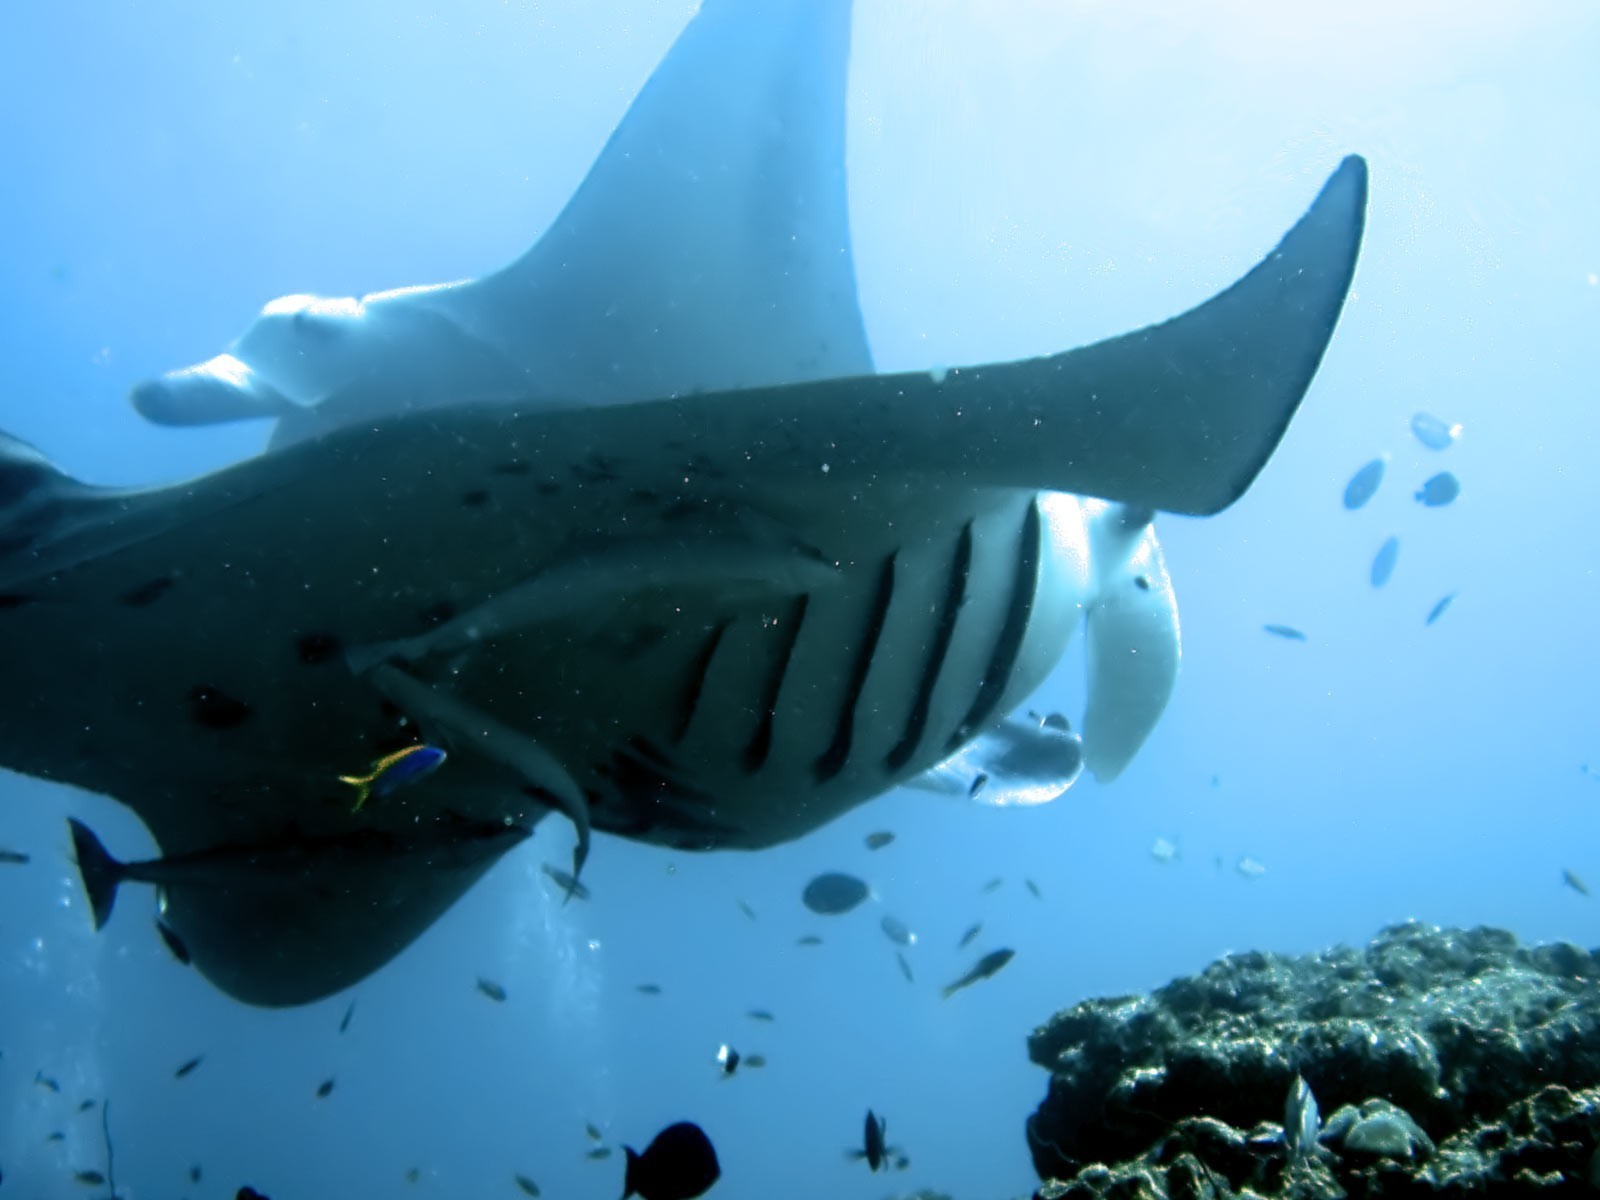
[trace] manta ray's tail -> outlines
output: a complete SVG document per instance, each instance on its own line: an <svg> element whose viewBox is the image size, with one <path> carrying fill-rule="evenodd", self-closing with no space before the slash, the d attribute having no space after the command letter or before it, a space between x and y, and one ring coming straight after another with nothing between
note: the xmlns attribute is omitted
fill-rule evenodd
<svg viewBox="0 0 1600 1200"><path fill-rule="evenodd" d="M69 818L69 825L79 872L92 909L95 930L103 928L112 913L118 887L125 876L125 866L110 854L92 831L77 819Z"/></svg>

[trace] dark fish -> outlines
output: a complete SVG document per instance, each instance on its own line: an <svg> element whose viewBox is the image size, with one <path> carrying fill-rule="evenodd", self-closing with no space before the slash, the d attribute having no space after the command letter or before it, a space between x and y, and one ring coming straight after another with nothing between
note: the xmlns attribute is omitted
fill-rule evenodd
<svg viewBox="0 0 1600 1200"><path fill-rule="evenodd" d="M880 926L886 937L893 942L901 946L910 946L915 944L917 940L916 934L903 922L886 913L880 920Z"/></svg>
<svg viewBox="0 0 1600 1200"><path fill-rule="evenodd" d="M249 1186L243 1186L236 1192L235 1200L270 1200L270 1198Z"/></svg>
<svg viewBox="0 0 1600 1200"><path fill-rule="evenodd" d="M1319 1135L1322 1127L1317 1103L1311 1089L1302 1076L1296 1075L1286 1099L1283 1125L1285 1146L1291 1164L1303 1161L1317 1152Z"/></svg>
<svg viewBox="0 0 1600 1200"><path fill-rule="evenodd" d="M1025 885L1033 896L1037 899L1042 899L1042 894L1037 884L1032 879L1024 879Z"/></svg>
<svg viewBox="0 0 1600 1200"><path fill-rule="evenodd" d="M586 1152L585 1156L588 1160L595 1161L601 1161L610 1158L613 1151L608 1147L596 1147Z"/></svg>
<svg viewBox="0 0 1600 1200"><path fill-rule="evenodd" d="M750 1019L765 1022L771 1022L775 1021L775 1016L771 1011L757 1008L748 1010L747 1015Z"/></svg>
<svg viewBox="0 0 1600 1200"><path fill-rule="evenodd" d="M66 1139L63 1131L53 1131L44 1139L48 1143L62 1142Z"/></svg>
<svg viewBox="0 0 1600 1200"><path fill-rule="evenodd" d="M903 952L896 951L896 956L900 970L907 982L914 983L914 977L911 967Z"/></svg>
<svg viewBox="0 0 1600 1200"><path fill-rule="evenodd" d="M315 1095L319 1099L325 1099L331 1094L335 1086L335 1080L332 1078L328 1078L317 1087Z"/></svg>
<svg viewBox="0 0 1600 1200"><path fill-rule="evenodd" d="M1015 951L1010 949L998 949L983 956L975 966L960 978L944 988L941 994L947 999L955 993L975 983L993 976L1007 964L1015 956Z"/></svg>
<svg viewBox="0 0 1600 1200"><path fill-rule="evenodd" d="M42 1071L36 1071L34 1083L38 1086L42 1087L49 1091L59 1094L61 1089L57 1081L50 1077L43 1076Z"/></svg>
<svg viewBox="0 0 1600 1200"><path fill-rule="evenodd" d="M603 1133L597 1126L590 1122L585 1122L585 1134L591 1141L598 1142L603 1140Z"/></svg>
<svg viewBox="0 0 1600 1200"><path fill-rule="evenodd" d="M1397 537L1391 535L1384 542L1375 556L1370 569L1370 583L1373 588L1381 588L1387 584L1392 576L1398 559L1399 541Z"/></svg>
<svg viewBox="0 0 1600 1200"><path fill-rule="evenodd" d="M1357 470L1348 483L1343 494L1343 505L1348 510L1355 510L1361 508L1371 500L1380 486L1384 476L1387 461L1386 457L1379 457L1370 461Z"/></svg>
<svg viewBox="0 0 1600 1200"><path fill-rule="evenodd" d="M79 1103L77 1110L79 1114L85 1113L92 1109L97 1102L93 1099L87 1099Z"/></svg>
<svg viewBox="0 0 1600 1200"><path fill-rule="evenodd" d="M1003 877L994 877L985 884L982 889L983 894L991 894L999 889L1003 884Z"/></svg>
<svg viewBox="0 0 1600 1200"><path fill-rule="evenodd" d="M742 1064L748 1069L757 1069L764 1068L767 1064L767 1060L765 1056L761 1054L750 1054L745 1056Z"/></svg>
<svg viewBox="0 0 1600 1200"><path fill-rule="evenodd" d="M355 811L359 811L369 798L382 798L430 774L444 763L448 756L444 749L427 745L412 744L375 760L366 776L339 776L340 781L356 788Z"/></svg>
<svg viewBox="0 0 1600 1200"><path fill-rule="evenodd" d="M895 833L888 831L879 831L867 834L864 840L867 849L873 851L880 850L894 841Z"/></svg>
<svg viewBox="0 0 1600 1200"><path fill-rule="evenodd" d="M163 920L157 919L155 925L157 931L168 950L181 965L190 965L192 961L191 955L186 944L174 929Z"/></svg>
<svg viewBox="0 0 1600 1200"><path fill-rule="evenodd" d="M24 865L30 862L30 856L26 853L5 848L0 848L0 865Z"/></svg>
<svg viewBox="0 0 1600 1200"><path fill-rule="evenodd" d="M661 986L654 983L647 983L636 984L636 990L643 995L656 996L663 994Z"/></svg>
<svg viewBox="0 0 1600 1200"><path fill-rule="evenodd" d="M1443 450L1452 445L1460 436L1463 428L1460 423L1449 424L1431 414L1418 412L1411 420L1411 430L1419 441L1428 448L1435 450Z"/></svg>
<svg viewBox="0 0 1600 1200"><path fill-rule="evenodd" d="M862 1149L848 1151L848 1156L857 1161L866 1161L874 1173L886 1165L889 1152L886 1142L886 1118L877 1117L869 1107L865 1118Z"/></svg>
<svg viewBox="0 0 1600 1200"><path fill-rule="evenodd" d="M405 1172L405 1179L408 1184L414 1184L418 1182L420 1178L420 1168L416 1166L412 1166Z"/></svg>
<svg viewBox="0 0 1600 1200"><path fill-rule="evenodd" d="M1456 593L1450 593L1441 598L1432 608L1425 619L1425 625L1432 625L1449 609L1455 597Z"/></svg>
<svg viewBox="0 0 1600 1200"><path fill-rule="evenodd" d="M689 1122L680 1122L668 1127L658 1134L642 1154L625 1147L627 1162L623 1200L636 1194L646 1200L691 1200L705 1193L720 1177L720 1167L712 1143L698 1126Z"/></svg>
<svg viewBox="0 0 1600 1200"><path fill-rule="evenodd" d="M909 1169L911 1162L908 1156L902 1153L895 1156L894 1167L897 1171L903 1171Z"/></svg>
<svg viewBox="0 0 1600 1200"><path fill-rule="evenodd" d="M338 1032L342 1034L346 1033L351 1023L356 1006L356 1002L353 999L349 1004L338 1026Z"/></svg>
<svg viewBox="0 0 1600 1200"><path fill-rule="evenodd" d="M753 921L758 919L756 912L753 909L746 901L740 899L737 902L739 908L747 918Z"/></svg>
<svg viewBox="0 0 1600 1200"><path fill-rule="evenodd" d="M481 977L477 980L476 987L483 995L496 1002L504 1002L507 998L507 993L504 987L493 981Z"/></svg>
<svg viewBox="0 0 1600 1200"><path fill-rule="evenodd" d="M796 945L810 947L819 946L823 944L823 940L820 936L813 934L808 935L804 935L797 939Z"/></svg>
<svg viewBox="0 0 1600 1200"><path fill-rule="evenodd" d="M1460 483L1453 473L1446 471L1431 476L1415 494L1415 499L1426 507L1440 507L1452 503L1460 494Z"/></svg>
<svg viewBox="0 0 1600 1200"><path fill-rule="evenodd" d="M188 1175L190 1179L191 1183L197 1184L201 1182L203 1172L200 1164L192 1164L189 1169Z"/></svg>
<svg viewBox="0 0 1600 1200"><path fill-rule="evenodd" d="M1270 634L1288 640L1302 642L1307 641L1307 635L1297 627L1281 624L1264 624L1263 629Z"/></svg>
<svg viewBox="0 0 1600 1200"><path fill-rule="evenodd" d="M572 874L558 867L545 863L542 868L545 874L560 886L568 899L575 898L586 901L591 899L591 891Z"/></svg>
<svg viewBox="0 0 1600 1200"><path fill-rule="evenodd" d="M719 1047L716 1060L724 1077L730 1077L735 1074L741 1061L741 1056L737 1050L728 1044L724 1044Z"/></svg>
<svg viewBox="0 0 1600 1200"><path fill-rule="evenodd" d="M1564 884L1582 896L1587 897L1591 894L1587 884L1569 869L1563 869L1562 875Z"/></svg>
<svg viewBox="0 0 1600 1200"><path fill-rule="evenodd" d="M88 1169L74 1172L74 1178L78 1183L88 1186L96 1186L103 1185L106 1181L105 1175L96 1170Z"/></svg>
<svg viewBox="0 0 1600 1200"><path fill-rule="evenodd" d="M839 915L853 910L868 897L871 891L865 882L853 876L837 872L830 872L819 875L809 882L802 894L803 903L813 912L823 915Z"/></svg>
<svg viewBox="0 0 1600 1200"><path fill-rule="evenodd" d="M205 1055L199 1055L185 1062L176 1069L174 1076L177 1080L184 1078L196 1070L203 1061Z"/></svg>
<svg viewBox="0 0 1600 1200"><path fill-rule="evenodd" d="M514 1174L513 1178L516 1185L525 1195L538 1198L542 1192L536 1182L527 1176L520 1174Z"/></svg>
<svg viewBox="0 0 1600 1200"><path fill-rule="evenodd" d="M958 942L958 948L964 948L970 944L978 935L982 928L982 923L980 922L972 925L964 932Z"/></svg>

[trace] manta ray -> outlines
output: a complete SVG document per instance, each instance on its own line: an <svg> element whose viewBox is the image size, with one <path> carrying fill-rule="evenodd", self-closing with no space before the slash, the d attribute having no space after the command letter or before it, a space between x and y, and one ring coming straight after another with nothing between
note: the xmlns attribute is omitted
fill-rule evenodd
<svg viewBox="0 0 1600 1200"><path fill-rule="evenodd" d="M301 1005L353 984L392 959L550 812L573 821L580 869L593 830L675 848L756 850L794 839L902 783L1030 804L1059 794L1081 767L1112 781L1144 742L1168 701L1180 660L1177 605L1152 524L1155 513L1214 514L1236 501L1266 464L1318 368L1351 282L1364 221L1367 168L1357 156L1339 163L1301 220L1237 283L1178 317L1083 348L1027 360L896 374L875 374L857 299L843 168L849 0L706 1L640 92L556 222L516 262L484 278L341 299L295 296L273 301L225 353L138 386L132 399L145 418L173 426L246 419L275 423L265 453L181 484L115 491L71 479L30 445L0 437L0 760L8 769L105 794L132 808L156 838L161 857L124 865L77 822L72 837L98 925L125 880L157 884L162 921L213 985L251 1005ZM1011 715L1050 673L1081 626L1089 664L1081 738L1060 716ZM357 807L345 778L420 745L448 752L427 775Z"/></svg>

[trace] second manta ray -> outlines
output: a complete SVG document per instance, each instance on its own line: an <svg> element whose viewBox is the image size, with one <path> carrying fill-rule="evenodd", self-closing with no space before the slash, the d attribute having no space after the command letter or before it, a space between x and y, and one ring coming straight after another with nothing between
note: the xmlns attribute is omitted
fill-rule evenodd
<svg viewBox="0 0 1600 1200"><path fill-rule="evenodd" d="M1156 511L1214 514L1238 499L1267 462L1319 366L1350 284L1363 228L1367 176L1359 157L1340 163L1302 220L1239 282L1181 317L1078 350L1024 361L892 376L872 373L849 249L843 142L850 13L846 0L707 1L646 84L559 219L521 259L484 279L336 300L297 295L273 302L225 354L139 386L134 402L149 419L176 425L260 417L277 422L267 453L181 485L115 492L72 480L31 447L0 435L0 671L12 699L0 709L0 765L116 797L146 822L163 857L116 869L94 858L102 909L116 878L160 883L165 921L214 984L255 1005L304 1004L353 985L411 942L547 812L575 824L577 875L593 829L679 849L758 848L792 840L897 785L914 782L1000 804L1050 800L1084 767L1103 782L1121 773L1163 712L1179 666L1177 607L1151 522ZM1050 674L1080 624L1087 640L1088 682L1081 736L1061 722L1007 716ZM385 789L382 766L407 746L437 747L437 768ZM374 762L373 798L354 812L345 775Z"/></svg>

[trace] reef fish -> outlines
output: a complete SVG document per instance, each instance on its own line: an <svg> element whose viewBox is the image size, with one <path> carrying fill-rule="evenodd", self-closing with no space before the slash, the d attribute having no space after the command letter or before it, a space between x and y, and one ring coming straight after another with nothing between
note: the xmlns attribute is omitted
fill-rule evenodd
<svg viewBox="0 0 1600 1200"><path fill-rule="evenodd" d="M447 755L443 749L427 745L410 745L380 758L374 762L367 774L358 776L344 775L339 777L340 781L356 788L355 810L359 811L369 798L381 798L421 779L438 769L446 761Z"/></svg>
<svg viewBox="0 0 1600 1200"><path fill-rule="evenodd" d="M635 98L570 201L517 260L478 279L348 297L282 296L219 354L139 384L132 400L144 418L174 428L250 418L274 424L263 454L172 486L106 489L72 478L31 445L0 436L0 679L30 703L0 706L0 766L114 797L138 815L168 862L228 854L209 880L173 877L166 911L203 977L249 1004L304 1004L352 986L416 939L519 839L455 838L461 828L527 829L554 812L573 823L577 874L592 828L676 850L762 849L789 842L987 742L1113 781L1133 760L1165 711L1180 663L1176 598L1154 524L1159 513L1211 515L1235 503L1267 465L1318 369L1348 293L1363 232L1368 169L1353 155L1335 166L1303 217L1231 286L1182 314L1086 347L1006 362L877 373L855 284L845 147L851 7L846 0L703 4ZM448 789L425 780L401 803L331 804L351 749L417 739L450 750ZM1076 636L1088 649L1082 742L1008 716L1055 671Z"/></svg>
<svg viewBox="0 0 1600 1200"><path fill-rule="evenodd" d="M641 1154L624 1146L627 1162L622 1200L637 1194L645 1200L691 1200L705 1193L720 1178L721 1170L712 1142L699 1126L690 1122L678 1122L662 1130Z"/></svg>
<svg viewBox="0 0 1600 1200"><path fill-rule="evenodd" d="M871 894L869 886L857 877L841 872L827 872L814 877L806 886L802 893L802 901L809 910L820 915L839 915L849 912L861 904Z"/></svg>
<svg viewBox="0 0 1600 1200"><path fill-rule="evenodd" d="M1382 543L1371 564L1369 575L1370 583L1373 588L1382 588L1390 581L1397 563L1400 546L1399 538L1391 536Z"/></svg>
<svg viewBox="0 0 1600 1200"><path fill-rule="evenodd" d="M1427 507L1439 507L1451 504L1459 495L1461 490L1459 480L1452 472L1444 471L1429 477L1415 494L1415 500Z"/></svg>
<svg viewBox="0 0 1600 1200"><path fill-rule="evenodd" d="M959 978L942 989L942 996L947 999L959 991L985 979L992 977L1011 961L1015 955L1015 950L1003 948L986 953L972 968Z"/></svg>
<svg viewBox="0 0 1600 1200"><path fill-rule="evenodd" d="M1267 624L1263 626L1264 631L1272 635L1286 640L1302 642L1307 641L1307 635L1298 628L1282 624Z"/></svg>
<svg viewBox="0 0 1600 1200"><path fill-rule="evenodd" d="M1360 509L1372 499L1381 485L1387 465L1387 457L1383 456L1372 460L1361 467L1350 479L1343 493L1343 505L1348 510Z"/></svg>
<svg viewBox="0 0 1600 1200"><path fill-rule="evenodd" d="M1425 625L1432 625L1450 608L1457 593L1449 593L1436 602L1425 617Z"/></svg>
<svg viewBox="0 0 1600 1200"><path fill-rule="evenodd" d="M858 1161L865 1161L871 1171L876 1172L887 1165L891 1149L886 1142L886 1118L878 1116L869 1108L865 1117L861 1149L849 1150L849 1156Z"/></svg>

